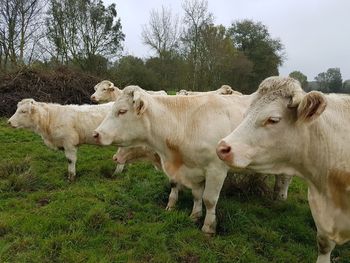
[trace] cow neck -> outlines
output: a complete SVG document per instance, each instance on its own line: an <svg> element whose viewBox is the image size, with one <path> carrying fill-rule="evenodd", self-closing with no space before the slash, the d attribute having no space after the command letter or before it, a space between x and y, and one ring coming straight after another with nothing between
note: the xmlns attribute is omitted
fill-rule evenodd
<svg viewBox="0 0 350 263"><path fill-rule="evenodd" d="M347 155L345 148L347 147L342 140L336 140L339 138L347 138L348 131L338 124L334 122L334 112L326 110L320 117L307 127L308 135L307 142L305 145L304 156L302 156L303 160L303 167L307 168L305 173L309 182L313 184L314 188L321 192L325 191L328 186L327 182L329 171L337 171L350 172L350 165L348 161L350 158L350 151ZM332 131L336 130L337 134L336 136Z"/></svg>
<svg viewBox="0 0 350 263"><path fill-rule="evenodd" d="M181 143L183 135L183 126L180 114L178 114L172 109L172 105L163 102L164 98L162 97L152 98L161 102L159 103L152 103L152 107L147 112L148 118L152 120L156 119L158 123L163 125L157 127L151 124L152 123L150 120L149 131L150 129L148 140L151 148L156 150L163 158L165 157L166 159L173 158L173 152L175 148L178 149ZM176 137L174 136L176 133Z"/></svg>
<svg viewBox="0 0 350 263"><path fill-rule="evenodd" d="M46 105L42 104L41 103L40 108L37 113L38 115L36 132L40 134L45 137L45 138L50 137L51 132L50 131L50 125L51 121L50 116L50 110Z"/></svg>

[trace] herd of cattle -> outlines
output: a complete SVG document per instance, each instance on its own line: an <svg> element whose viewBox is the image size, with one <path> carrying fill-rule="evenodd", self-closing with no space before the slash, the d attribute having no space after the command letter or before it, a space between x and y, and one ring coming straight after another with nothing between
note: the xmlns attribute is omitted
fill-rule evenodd
<svg viewBox="0 0 350 263"><path fill-rule="evenodd" d="M287 77L270 77L263 81L256 92L250 95L243 95L225 84L218 90L207 92L192 92L181 90L174 96L169 95L164 91L146 91L137 86L127 86L122 91L109 81L102 81L95 86L95 92L90 98L99 105L66 105L38 102L32 99L25 99L19 102L15 114L7 121L12 127L29 129L41 135L46 145L52 148L64 150L68 163L69 180L74 180L75 176L77 147L82 144L115 145L119 147L113 159L117 164L116 173L122 172L125 164L139 160L147 160L168 176L171 184L171 190L166 210L174 209L182 185L192 190L194 205L190 216L194 221L202 217L202 201L207 209L202 230L205 234L214 234L216 230L216 207L224 180L229 170L239 173L259 173L276 175L275 187L278 199L286 199L289 184L293 175L306 179L308 186L308 200L317 229L318 258L317 263L329 263L331 252L336 244L342 244L350 240L350 96L338 94L324 94L315 90L305 94L298 81Z"/></svg>

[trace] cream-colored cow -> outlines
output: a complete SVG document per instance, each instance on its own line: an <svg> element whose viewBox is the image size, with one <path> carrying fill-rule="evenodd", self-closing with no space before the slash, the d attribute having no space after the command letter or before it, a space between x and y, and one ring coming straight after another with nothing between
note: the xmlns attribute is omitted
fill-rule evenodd
<svg viewBox="0 0 350 263"><path fill-rule="evenodd" d="M234 169L250 169L262 173L297 175L305 179L308 185L308 200L317 229L318 256L317 263L329 263L331 252L336 244L342 244L350 240L350 115L350 96L337 94L325 94L315 91L305 93L302 89L299 82L291 78L271 77L266 79L261 83L253 101L244 120L233 132L220 141L217 150L218 156Z"/></svg>
<svg viewBox="0 0 350 263"><path fill-rule="evenodd" d="M100 103L104 103L108 102L115 101L121 93L122 92L119 88L115 87L113 83L107 80L103 80L94 86L94 88L95 92L91 95L91 100L94 102Z"/></svg>
<svg viewBox="0 0 350 263"><path fill-rule="evenodd" d="M234 90L228 85L222 85L219 89L212 91L203 92L189 91L183 89L177 92L176 91L176 95L193 95L210 94L229 95L235 94L236 95L241 95L243 94L239 92Z"/></svg>
<svg viewBox="0 0 350 263"><path fill-rule="evenodd" d="M94 102L99 103L103 103L115 101L121 93L122 92L119 88L115 87L113 83L112 82L107 80L103 80L94 86L94 88L95 92L91 95L91 100ZM161 91L147 91L149 94L154 95L167 95L167 93L163 90L159 90Z"/></svg>
<svg viewBox="0 0 350 263"><path fill-rule="evenodd" d="M97 105L62 105L58 104L37 102L33 99L24 99L18 103L16 113L7 121L13 128L23 128L28 129L40 135L47 146L51 148L64 150L68 163L68 176L69 180L74 180L76 173L77 147L82 144L97 144L92 135L93 131L100 124L112 107L113 103Z"/></svg>
<svg viewBox="0 0 350 263"><path fill-rule="evenodd" d="M194 197L194 204L191 217L196 220L202 216L202 199L206 207L206 216L202 230L206 233L211 234L215 233L216 225L216 206L222 185L227 174L228 168L216 155L215 148L218 140L229 133L243 119L243 114L250 103L250 96L222 96L214 94L206 94L192 97L184 96L152 96L137 86L129 86L124 89L122 94L115 103L112 110L96 130L94 136L102 145L107 145L113 142L120 146L143 145L155 150L160 156L163 169L173 183L178 183L191 189Z"/></svg>

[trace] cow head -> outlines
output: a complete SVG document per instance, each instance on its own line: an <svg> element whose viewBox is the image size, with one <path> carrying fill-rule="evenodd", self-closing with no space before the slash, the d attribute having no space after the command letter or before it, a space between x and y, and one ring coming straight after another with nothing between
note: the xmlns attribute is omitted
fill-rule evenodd
<svg viewBox="0 0 350 263"><path fill-rule="evenodd" d="M255 94L255 98L247 111L244 119L238 127L230 134L219 142L217 149L218 157L234 168L249 168L258 172L271 173L284 173L289 174L291 168L287 166L297 162L297 158L302 154L303 150L309 139L307 135L308 128L322 113L325 109L327 104L325 96L322 93L315 91L306 94L302 89L299 82L291 78L275 77L271 77L264 80Z"/></svg>
<svg viewBox="0 0 350 263"><path fill-rule="evenodd" d="M120 146L129 146L136 143L144 141L146 137L146 132L149 126L147 119L143 116L147 109L148 103L152 96L138 86L128 86L123 91L121 95L114 104L111 111L100 125L95 131L93 135L98 142L104 145L108 145L114 142L116 144Z"/></svg>
<svg viewBox="0 0 350 263"><path fill-rule="evenodd" d="M37 102L33 99L22 99L17 105L17 109L16 111L7 122L14 128L21 128L34 129L36 125L36 118L38 114L38 108L39 106Z"/></svg>
<svg viewBox="0 0 350 263"><path fill-rule="evenodd" d="M234 93L233 89L228 85L223 85L217 90L218 92L218 94L223 95L230 95Z"/></svg>
<svg viewBox="0 0 350 263"><path fill-rule="evenodd" d="M94 90L96 91L91 95L91 99L93 102L102 103L103 103L115 100L116 98L116 94L120 93L120 91L117 87L116 88L112 82L105 80L95 85Z"/></svg>
<svg viewBox="0 0 350 263"><path fill-rule="evenodd" d="M176 91L176 95L189 95L187 90L181 89L183 90L181 90L177 92Z"/></svg>

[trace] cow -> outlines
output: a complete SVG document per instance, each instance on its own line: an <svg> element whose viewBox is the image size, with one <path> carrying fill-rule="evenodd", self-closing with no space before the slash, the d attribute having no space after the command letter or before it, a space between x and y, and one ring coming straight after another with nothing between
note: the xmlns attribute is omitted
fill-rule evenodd
<svg viewBox="0 0 350 263"><path fill-rule="evenodd" d="M133 163L141 160L145 160L151 162L157 170L162 170L160 158L158 154L147 147L143 146L136 146L132 147L119 147L117 153L113 155L112 159L118 164L117 168L116 173L121 173L123 169L125 164L129 163Z"/></svg>
<svg viewBox="0 0 350 263"><path fill-rule="evenodd" d="M192 95L209 94L207 93L213 94L226 95L230 95L234 94L237 95L241 95L243 94L239 92L234 90L228 85L222 85L219 89L212 91L204 92L188 91L183 89L177 92L176 91L176 95Z"/></svg>
<svg viewBox="0 0 350 263"><path fill-rule="evenodd" d="M40 135L47 146L53 149L63 150L68 161L68 178L71 182L75 179L76 173L77 147L82 144L97 144L92 135L93 131L100 124L112 107L113 102L99 105L64 105L49 103L38 102L33 99L23 99L18 103L16 112L7 122L14 128L23 128L28 129Z"/></svg>
<svg viewBox="0 0 350 263"><path fill-rule="evenodd" d="M94 86L94 88L95 92L90 96L91 101L98 103L103 103L115 101L121 93L122 92L119 88L115 87L113 83L112 82L107 80L103 80ZM149 94L154 95L167 95L167 93L163 90L159 90L161 91L147 91Z"/></svg>
<svg viewBox="0 0 350 263"><path fill-rule="evenodd" d="M215 211L221 188L229 168L218 157L215 152L216 144L222 135L226 135L243 119L243 114L250 103L251 96L223 96L215 94L206 94L195 96L151 96L137 86L129 86L124 89L122 94L115 103L112 110L94 133L96 140L103 145L115 144L122 147L143 145L150 148L159 154L163 170L168 176L174 187L180 184L191 189L194 199L194 204L191 215L192 220L198 220L202 214L202 199L206 207L206 215L202 231L208 234L215 234L216 220Z"/></svg>
<svg viewBox="0 0 350 263"><path fill-rule="evenodd" d="M95 92L91 95L91 101L98 103L104 103L108 102L115 101L121 93L121 91L119 88L115 87L113 83L107 80L103 80L94 86L94 88Z"/></svg>
<svg viewBox="0 0 350 263"><path fill-rule="evenodd" d="M275 175L275 182L273 194L273 198L276 200L280 200L282 201L287 199L289 186L292 180L292 176L286 175ZM243 94L237 91L233 90L230 86L226 85L223 85L217 90L206 92L195 92L183 90L181 90L175 94L179 95L192 96L194 95L207 94L233 95L243 95Z"/></svg>
<svg viewBox="0 0 350 263"><path fill-rule="evenodd" d="M266 79L260 84L258 89L244 119L232 133L222 139L217 146L217 155L235 170L247 169L262 173L277 174L281 173L298 176L306 180L308 187L308 201L317 229L318 254L317 263L329 263L332 251L336 244L342 244L350 240L350 116L350 96L338 94L325 94L318 91L304 92L298 81L288 77L271 77Z"/></svg>

